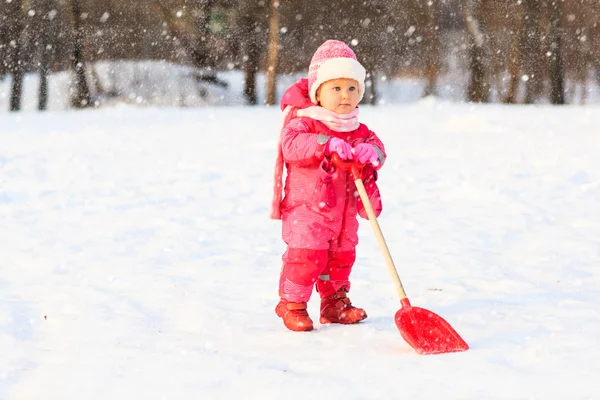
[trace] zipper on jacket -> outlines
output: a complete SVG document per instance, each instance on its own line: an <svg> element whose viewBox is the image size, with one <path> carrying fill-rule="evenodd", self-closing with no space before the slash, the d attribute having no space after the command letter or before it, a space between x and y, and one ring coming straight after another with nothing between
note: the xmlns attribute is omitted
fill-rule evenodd
<svg viewBox="0 0 600 400"><path fill-rule="evenodd" d="M340 233L337 239L338 243L338 248L342 246L341 245L342 235L345 229L346 215L349 200L350 192L349 181L349 176L350 172L346 171L345 172L346 178L346 182L345 187L346 193L343 211L342 218L342 224L341 228Z"/></svg>

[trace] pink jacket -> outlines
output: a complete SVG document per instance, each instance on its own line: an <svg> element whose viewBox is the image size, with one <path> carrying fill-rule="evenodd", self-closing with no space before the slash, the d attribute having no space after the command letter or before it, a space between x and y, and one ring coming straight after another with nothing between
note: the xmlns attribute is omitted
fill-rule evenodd
<svg viewBox="0 0 600 400"><path fill-rule="evenodd" d="M380 151L380 167L385 160L385 149L379 138L362 123L357 130L350 132L334 132L320 122L307 117L295 118L295 109L308 107L314 104L308 100L308 86L305 78L290 87L282 99L282 108L284 112L284 126L281 132L278 159L275 170L274 196L271 213L272 219L281 219L281 212L302 204L306 205L318 212L326 212L331 219L343 218L346 212L356 216L356 201L354 196L347 196L357 192L349 173L337 170L324 155L325 145L328 139L334 136L344 139L353 146L362 142L372 144ZM287 176L284 190L285 196L281 201L281 184L284 162L287 170Z"/></svg>

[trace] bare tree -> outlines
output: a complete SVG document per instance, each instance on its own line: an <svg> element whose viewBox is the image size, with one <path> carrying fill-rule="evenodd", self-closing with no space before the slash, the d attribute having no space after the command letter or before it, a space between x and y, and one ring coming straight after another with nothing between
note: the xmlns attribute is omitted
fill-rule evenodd
<svg viewBox="0 0 600 400"><path fill-rule="evenodd" d="M523 53L521 45L521 40L524 31L523 16L523 11L520 3L514 3L507 8L507 12L510 15L515 16L513 26L509 28L510 40L510 48L508 54L508 60L507 65L509 80L508 88L505 96L502 100L504 103L513 104L517 103L517 97L519 86L521 81L520 77L523 60Z"/></svg>
<svg viewBox="0 0 600 400"><path fill-rule="evenodd" d="M485 51L485 35L482 26L482 4L484 0L464 0L463 14L468 32L471 38L470 53L470 79L467 91L468 100L472 102L487 102L489 94L489 85L486 80Z"/></svg>
<svg viewBox="0 0 600 400"><path fill-rule="evenodd" d="M359 27L354 33L350 28L348 35L348 40L352 37L358 37L357 55L363 64L367 72L366 91L363 102L364 101L371 105L376 105L378 101L378 90L377 79L378 73L383 69L382 66L385 56L383 52L383 37L381 32L375 27L382 26L385 20L385 9L384 2L377 0L362 1L362 7L356 7L349 25L355 25Z"/></svg>
<svg viewBox="0 0 600 400"><path fill-rule="evenodd" d="M84 57L84 37L82 15L80 4L80 0L71 0L71 4L73 17L75 40L72 57L72 67L75 74L75 87L71 103L74 108L84 108L92 106L91 93L87 81L85 70L86 72Z"/></svg>
<svg viewBox="0 0 600 400"><path fill-rule="evenodd" d="M210 43L208 39L211 35L209 27L209 23L212 10L216 0L199 0L196 9L196 18L195 25L197 33L196 46L195 46L198 50L197 52L202 54L205 56L197 61L201 67L212 66L212 62L211 53L208 44Z"/></svg>
<svg viewBox="0 0 600 400"><path fill-rule="evenodd" d="M10 63L10 49L9 42L10 44L11 21L10 8L6 7L4 8L0 8L0 82L10 70L8 68Z"/></svg>
<svg viewBox="0 0 600 400"><path fill-rule="evenodd" d="M543 79L542 66L543 63L541 58L542 54L541 37L541 11L540 7L541 3L539 0L522 0L524 8L524 28L521 46L523 50L523 68L526 92L525 99L526 104L533 103L537 95L541 92Z"/></svg>
<svg viewBox="0 0 600 400"><path fill-rule="evenodd" d="M241 46L243 55L242 60L242 64L244 72L244 93L248 104L253 105L259 104L256 89L256 78L259 71L261 51L265 46L265 5L264 1L248 1L240 0L238 14L238 19L236 22L236 34L241 42Z"/></svg>
<svg viewBox="0 0 600 400"><path fill-rule="evenodd" d="M269 41L267 63L267 86L266 105L275 105L276 89L277 61L278 57L279 19L279 8L280 4L279 0L271 0L271 10L269 22Z"/></svg>
<svg viewBox="0 0 600 400"><path fill-rule="evenodd" d="M25 63L22 50L23 49L24 31L25 27L23 11L23 0L13 0L12 2L6 3L9 27L8 34L9 43L13 50L9 61L8 70L12 77L12 84L10 102L10 111L18 111L21 109L23 82L25 70Z"/></svg>
<svg viewBox="0 0 600 400"><path fill-rule="evenodd" d="M425 15L426 17L426 28L427 48L426 52L427 72L426 71L427 82L424 93L424 96L435 95L438 77L440 70L440 65L441 61L440 56L440 46L438 33L439 27L438 23L439 5L439 0L427 0L425 5L426 9Z"/></svg>
<svg viewBox="0 0 600 400"><path fill-rule="evenodd" d="M56 19L58 11L55 7L56 5L53 0L41 1L42 24L41 22L41 36L42 56L40 62L39 72L40 80L38 109L42 111L47 109L48 97L48 76L49 70L54 54L56 31Z"/></svg>
<svg viewBox="0 0 600 400"><path fill-rule="evenodd" d="M549 9L549 16L550 20L549 33L550 50L549 65L551 87L551 91L550 95L552 104L565 104L564 93L564 75L562 59L562 50L560 26L561 11L558 0L549 0L547 4Z"/></svg>

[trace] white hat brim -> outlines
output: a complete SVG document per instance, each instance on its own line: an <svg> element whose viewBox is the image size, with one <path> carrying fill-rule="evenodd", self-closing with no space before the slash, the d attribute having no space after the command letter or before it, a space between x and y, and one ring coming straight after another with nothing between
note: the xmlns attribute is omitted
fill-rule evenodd
<svg viewBox="0 0 600 400"><path fill-rule="evenodd" d="M365 84L366 72L364 67L355 59L344 57L339 57L337 58L332 58L325 61L318 66L317 76L316 80L310 89L310 97L312 102L317 104L316 93L321 84L330 80L344 78L353 79L357 81L359 86L359 101L362 100L365 90Z"/></svg>

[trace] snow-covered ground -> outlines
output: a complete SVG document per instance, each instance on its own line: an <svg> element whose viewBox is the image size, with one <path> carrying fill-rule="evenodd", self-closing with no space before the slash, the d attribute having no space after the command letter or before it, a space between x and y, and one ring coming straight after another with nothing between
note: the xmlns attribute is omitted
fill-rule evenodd
<svg viewBox="0 0 600 400"><path fill-rule="evenodd" d="M79 112L0 114L0 400L56 399L599 399L598 373L600 361L600 107L469 106L428 100L417 104L361 108L361 118L384 139L390 159L379 176L385 206L380 222L411 302L445 317L472 347L468 352L420 357L402 339L392 319L400 305L368 222L362 221L351 299L368 311L369 319L355 326L320 326L311 333L288 332L274 313L281 254L280 224L267 218L279 114L277 108L221 107L170 109L121 107ZM317 293L309 303L309 313L318 320Z"/></svg>

